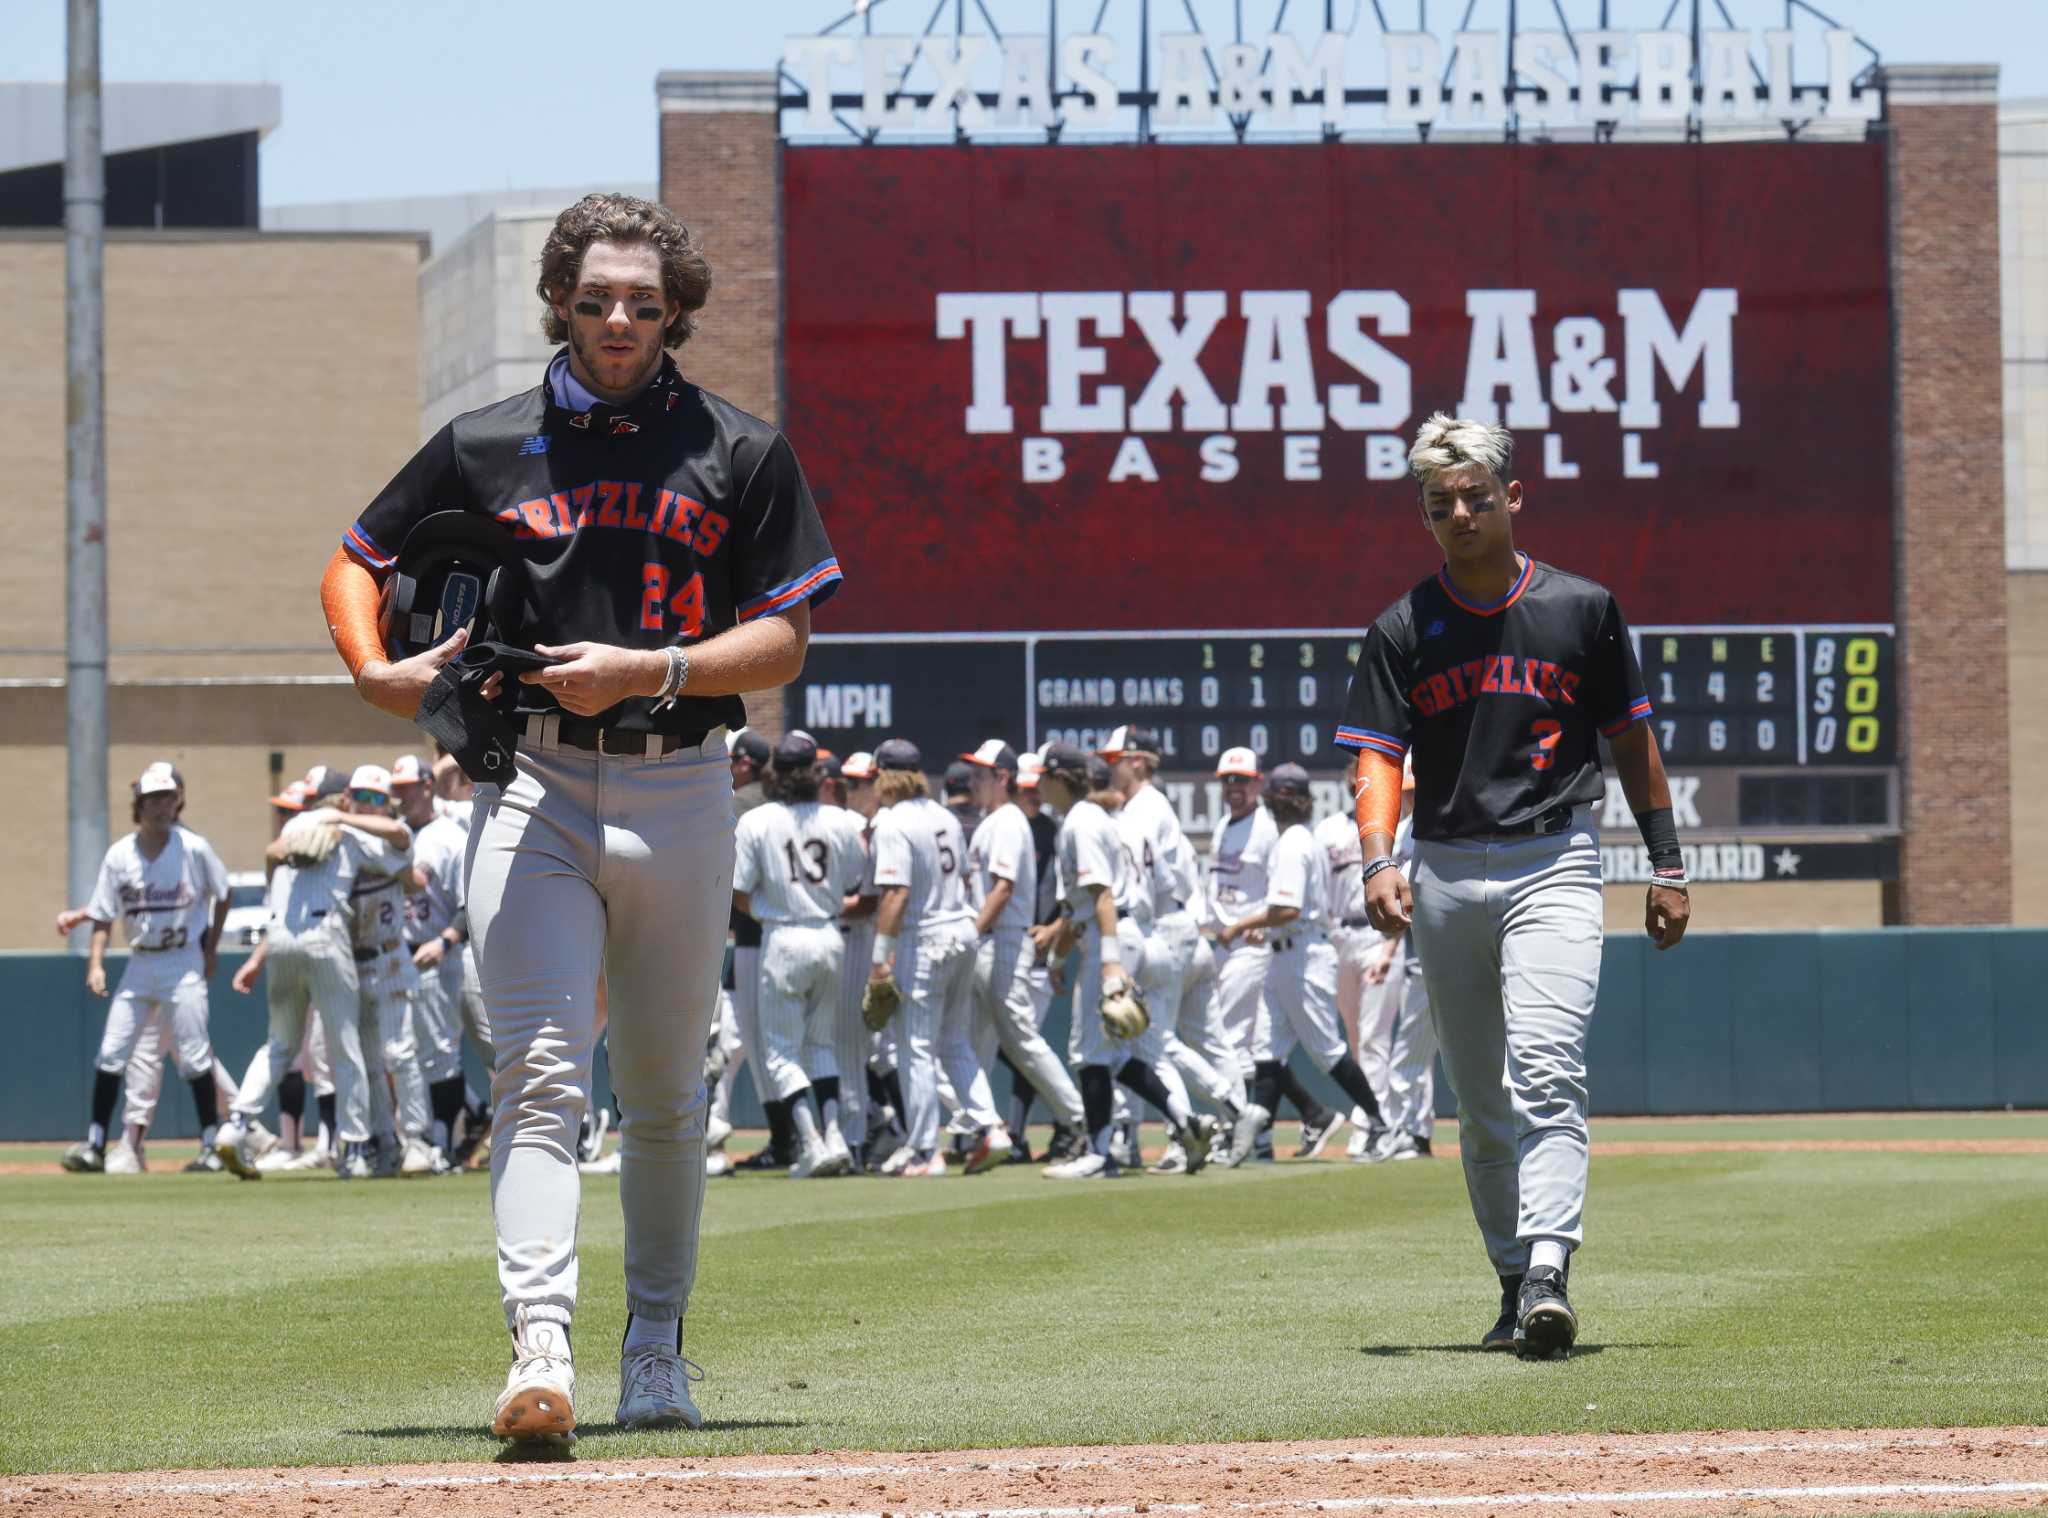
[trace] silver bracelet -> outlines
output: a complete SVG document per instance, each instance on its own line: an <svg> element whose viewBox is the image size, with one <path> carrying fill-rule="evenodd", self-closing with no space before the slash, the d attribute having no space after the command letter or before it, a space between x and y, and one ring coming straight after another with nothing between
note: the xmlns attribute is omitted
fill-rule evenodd
<svg viewBox="0 0 2048 1518"><path fill-rule="evenodd" d="M668 672L656 700L656 710L663 710L673 706L687 681L689 666L687 654L680 646L671 645L665 651L668 658Z"/></svg>

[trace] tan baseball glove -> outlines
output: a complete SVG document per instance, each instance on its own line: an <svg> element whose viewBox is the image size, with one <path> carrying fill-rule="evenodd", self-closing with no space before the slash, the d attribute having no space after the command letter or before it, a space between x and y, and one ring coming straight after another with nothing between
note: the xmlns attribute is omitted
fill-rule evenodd
<svg viewBox="0 0 2048 1518"><path fill-rule="evenodd" d="M1099 1007L1099 1014L1103 1028L1111 1038L1124 1041L1139 1037L1149 1029L1149 1015L1134 983L1127 976L1105 985Z"/></svg>
<svg viewBox="0 0 2048 1518"><path fill-rule="evenodd" d="M879 1032L883 1030L899 1008L902 999L899 987L892 976L878 981L871 980L865 988L862 1004L863 1024L872 1032Z"/></svg>
<svg viewBox="0 0 2048 1518"><path fill-rule="evenodd" d="M289 862L296 866L317 864L328 858L339 844L343 825L340 812L329 807L301 814L289 821L280 836Z"/></svg>

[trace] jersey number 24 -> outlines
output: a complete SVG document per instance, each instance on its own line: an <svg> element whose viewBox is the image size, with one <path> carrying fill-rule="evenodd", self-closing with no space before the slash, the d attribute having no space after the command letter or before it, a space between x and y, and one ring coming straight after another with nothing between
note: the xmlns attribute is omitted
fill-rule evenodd
<svg viewBox="0 0 2048 1518"><path fill-rule="evenodd" d="M674 595L670 596L670 574L667 567L655 562L643 565L643 601L639 625L641 630L662 633L669 631L664 613L673 613L677 621L674 631L682 637L695 637L701 634L705 615L704 588L701 573L693 574Z"/></svg>

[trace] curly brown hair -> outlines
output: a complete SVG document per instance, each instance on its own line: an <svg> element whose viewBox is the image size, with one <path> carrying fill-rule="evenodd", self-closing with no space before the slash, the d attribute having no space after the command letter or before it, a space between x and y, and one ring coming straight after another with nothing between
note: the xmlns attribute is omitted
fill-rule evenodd
<svg viewBox="0 0 2048 1518"><path fill-rule="evenodd" d="M709 263L687 227L666 207L637 197L615 193L593 193L560 213L542 249L537 291L544 304L541 328L549 342L560 343L568 340L568 325L554 310L556 302L566 302L577 281L585 253L594 241L653 245L659 255L666 297L680 303L680 314L664 329L663 345L671 349L681 346L695 331L694 315L706 304L712 280Z"/></svg>

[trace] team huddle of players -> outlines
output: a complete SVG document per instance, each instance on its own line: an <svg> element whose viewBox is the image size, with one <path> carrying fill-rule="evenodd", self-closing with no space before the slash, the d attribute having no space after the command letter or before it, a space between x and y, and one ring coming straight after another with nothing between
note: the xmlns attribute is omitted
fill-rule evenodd
<svg viewBox="0 0 2048 1518"><path fill-rule="evenodd" d="M1120 726L1096 754L1059 742L1022 755L998 738L951 763L936 799L916 747L902 738L838 759L795 730L773 747L750 729L730 740L736 815L733 952L706 1074L714 1081L707 1165L713 1174L775 1170L803 1179L861 1172L922 1178L1040 1160L1054 1179L1105 1178L1142 1163L1141 1122L1162 1117L1168 1141L1149 1168L1166 1175L1272 1158L1272 1120L1290 1104L1301 1120L1301 1155L1319 1156L1349 1123L1348 1154L1367 1163L1428 1156L1433 1128L1433 1039L1420 965L1405 935L1383 936L1366 921L1358 832L1345 814L1312 824L1308 773L1232 748L1216 766L1225 813L1202 851L1154 779L1161 747L1147 729ZM110 849L91 903L59 915L59 933L93 923L87 984L105 995L103 954L117 920L130 950L99 1051L88 1136L63 1157L71 1171L139 1172L167 1052L192 1088L203 1137L188 1170L275 1171L329 1167L344 1178L445 1174L488 1157L489 1112L462 1074L465 1032L490 1068L490 1036L463 921L462 864L472 801L459 768L401 754L390 767L316 768L274 797L265 936L232 983L247 994L266 970L270 1035L238 1085L215 1082L206 992L227 907L227 876L206 840L180 824L184 785L169 763L152 764L134 785L136 831ZM770 1142L737 1164L727 1153L734 1080L746 1062L768 1117ZM1297 1044L1347 1095L1349 1109L1329 1109L1287 1063ZM600 1111L581 1134L585 1170L615 1170ZM1063 1051L1043 1031L1056 995L1071 983L1071 1018ZM1025 1136L1039 1104L1053 1123L1050 1145L1034 1158ZM111 1144L113 1108L126 1078L124 1126ZM1404 869L1413 847L1405 820L1394 852ZM1007 1104L996 1101L998 1065L1009 1073ZM280 1134L261 1121L275 1095Z"/></svg>
<svg viewBox="0 0 2048 1518"><path fill-rule="evenodd" d="M1108 1178L1144 1161L1137 1134L1149 1110L1165 1120L1168 1143L1149 1169L1169 1174L1272 1157L1272 1119L1288 1102L1302 1118L1301 1153L1319 1155L1348 1121L1350 1156L1368 1162L1429 1155L1434 1047L1420 967L1404 935L1382 936L1366 920L1357 828L1341 814L1312 827L1309 774L1289 763L1264 774L1252 750L1227 750L1216 768L1226 812L1203 854L1154 778L1161 754L1156 734L1125 726L1093 754L1059 741L1025 754L994 738L947 767L943 799L932 797L918 748L900 737L839 759L796 730L773 746L749 730L731 740L737 822L733 966L710 1062L716 1085L708 1134L710 1171L785 1170L796 1179L862 1172L921 1178L1032 1161L1025 1128L1039 1102L1054 1122L1043 1174L1056 1179ZM740 1059L751 1060L771 1131L768 1145L737 1164L724 1151ZM1346 1094L1349 1110L1330 1110L1297 1080L1287 1062L1297 1044ZM1054 997L1072 983L1068 1047L1053 1050L1043 1032ZM999 1111L991 1077L999 1063L1009 1074L1010 1102ZM1405 821L1396 850L1404 867L1412 846Z"/></svg>
<svg viewBox="0 0 2048 1518"><path fill-rule="evenodd" d="M183 780L169 763L151 764L133 786L135 832L110 848L90 903L58 914L59 934L92 923L86 983L97 994L107 994L103 956L117 920L130 951L98 1053L89 1133L62 1158L72 1172L139 1173L167 1046L193 1091L202 1141L187 1170L229 1170L251 1179L270 1171L332 1167L344 1178L448 1173L488 1148L488 1109L462 1078L461 1039L467 1031L489 1067L492 1052L474 967L465 951L461 869L470 814L468 782L451 763L430 767L411 754L349 772L319 766L272 798L275 837L266 851L267 923L263 940L233 978L234 989L247 995L265 971L270 1033L239 1085L216 1082L207 993L228 908L228 878L210 844L182 824ZM120 1139L110 1145L112 1114L125 1077L127 1099ZM281 1138L260 1121L274 1093L280 1110ZM319 1117L309 1140L305 1101L310 1087Z"/></svg>

